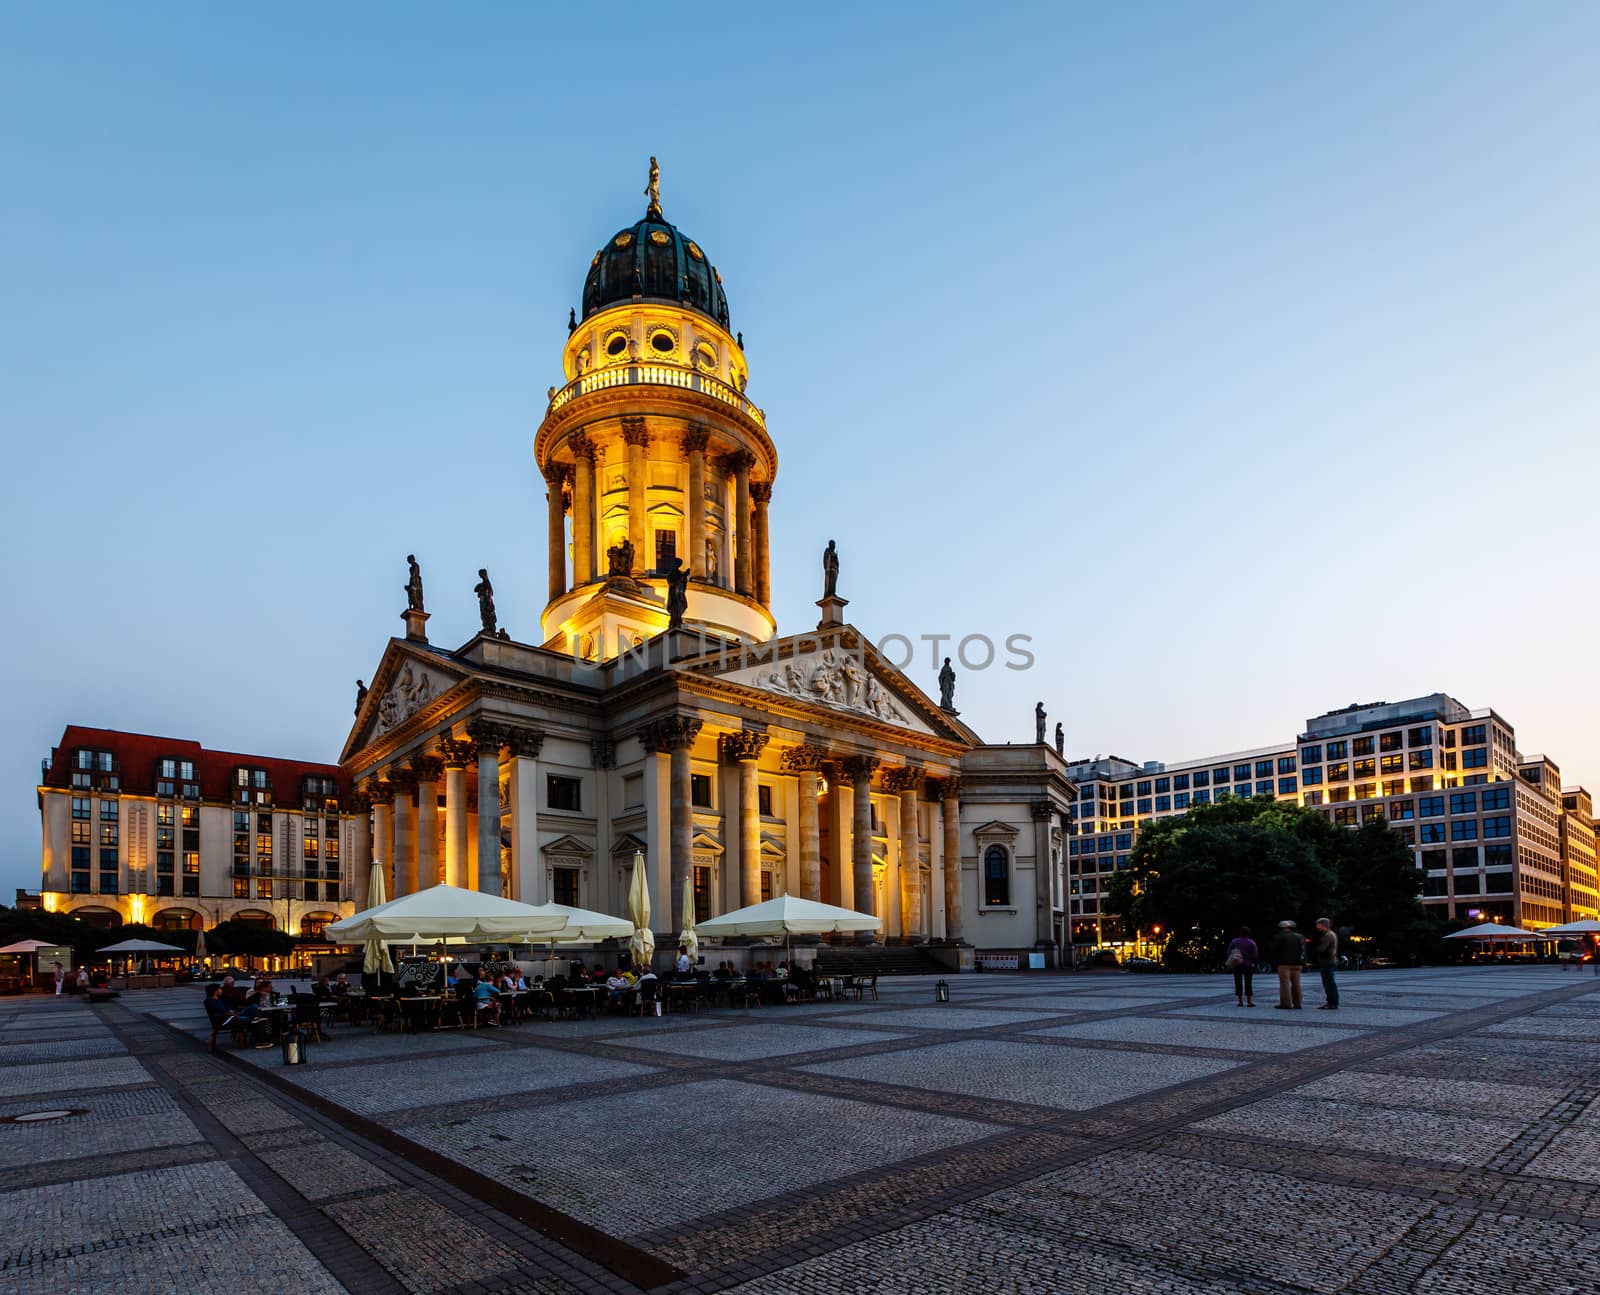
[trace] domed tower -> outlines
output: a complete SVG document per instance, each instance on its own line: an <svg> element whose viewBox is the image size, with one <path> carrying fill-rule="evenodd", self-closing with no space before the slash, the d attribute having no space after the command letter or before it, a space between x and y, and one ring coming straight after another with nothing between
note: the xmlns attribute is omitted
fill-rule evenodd
<svg viewBox="0 0 1600 1295"><path fill-rule="evenodd" d="M742 348L732 333L721 278L701 247L663 218L656 165L652 157L645 218L613 235L594 255L584 284L581 320L574 312L563 357L564 385L551 389L549 406L535 438L535 459L548 484L549 600L541 618L546 646L602 661L668 627L665 570L677 559L690 572L685 625L752 643L773 636L767 544L767 510L778 461L761 412L745 395L747 368Z"/></svg>

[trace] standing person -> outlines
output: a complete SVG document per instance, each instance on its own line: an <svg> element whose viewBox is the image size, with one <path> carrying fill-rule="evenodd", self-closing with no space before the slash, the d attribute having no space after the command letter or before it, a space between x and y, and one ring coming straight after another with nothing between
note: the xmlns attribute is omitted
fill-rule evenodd
<svg viewBox="0 0 1600 1295"><path fill-rule="evenodd" d="M1253 1006L1253 974L1259 958L1259 951L1248 926L1242 926L1227 948L1224 965L1233 973L1236 996L1239 1006Z"/></svg>
<svg viewBox="0 0 1600 1295"><path fill-rule="evenodd" d="M687 976L691 974L691 965L686 945L680 945L675 966L677 976Z"/></svg>
<svg viewBox="0 0 1600 1295"><path fill-rule="evenodd" d="M1278 971L1280 1000L1276 1007L1281 1010L1298 1010L1302 1008L1302 973L1305 960L1305 939L1298 932L1293 920L1283 920L1278 923L1279 929L1272 942L1270 952Z"/></svg>
<svg viewBox="0 0 1600 1295"><path fill-rule="evenodd" d="M54 990L55 996L61 996L66 977L62 962L56 961L54 964Z"/></svg>
<svg viewBox="0 0 1600 1295"><path fill-rule="evenodd" d="M1317 918L1314 935L1310 940L1310 961L1319 971L1326 1001L1318 1010L1337 1010L1339 1006L1339 995L1335 976L1338 954L1338 936L1332 929L1330 917Z"/></svg>

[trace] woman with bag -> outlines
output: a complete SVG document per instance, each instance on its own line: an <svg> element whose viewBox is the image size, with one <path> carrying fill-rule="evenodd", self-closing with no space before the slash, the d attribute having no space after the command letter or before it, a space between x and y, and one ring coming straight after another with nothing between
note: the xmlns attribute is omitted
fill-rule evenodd
<svg viewBox="0 0 1600 1295"><path fill-rule="evenodd" d="M1225 967L1233 973L1237 1005L1253 1007L1253 974L1259 958L1259 950L1251 936L1249 926L1242 926L1238 935L1228 945L1225 958Z"/></svg>

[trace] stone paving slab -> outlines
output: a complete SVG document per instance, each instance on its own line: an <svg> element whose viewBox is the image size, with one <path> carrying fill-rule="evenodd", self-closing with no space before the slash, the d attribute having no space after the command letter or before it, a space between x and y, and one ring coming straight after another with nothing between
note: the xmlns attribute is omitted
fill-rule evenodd
<svg viewBox="0 0 1600 1295"><path fill-rule="evenodd" d="M712 1059L750 1060L899 1040L915 1036L864 1029L825 1029L819 1024L795 1025L776 1022L697 1031L628 1041L630 1047Z"/></svg>
<svg viewBox="0 0 1600 1295"><path fill-rule="evenodd" d="M1349 1002L1342 997L1336 1016L1332 1011L1313 1016L1306 1014L1320 1011L1321 990L1319 986L1314 993L1307 993L1306 1007L1299 1013L1282 1016L1272 1015L1262 1018L1266 1024L1273 1025L1285 1020L1315 1028L1326 1024L1342 1027L1384 1027L1410 1025L1442 1018L1442 1012L1373 1006L1358 1002ZM1273 993L1265 997L1258 993L1256 1009L1239 1008L1233 1003L1174 1009L1172 1015L1225 1018L1231 1020L1241 1019L1245 1013L1278 1012L1272 1001L1277 997L1275 987Z"/></svg>
<svg viewBox="0 0 1600 1295"><path fill-rule="evenodd" d="M31 1124L0 1123L0 1165L41 1164L48 1161L200 1142L200 1132L166 1095L151 1087L126 1090L97 1090L75 1095L69 1105L87 1111L83 1116ZM59 1105L54 1101L42 1103L37 1098L0 1104L0 1118Z"/></svg>
<svg viewBox="0 0 1600 1295"><path fill-rule="evenodd" d="M1260 1018L1219 1021L1192 1018L1188 1019L1130 1017L1107 1020L1091 1020L1029 1032L1045 1037L1111 1040L1275 1053L1325 1045L1360 1036L1358 1030L1272 1023Z"/></svg>
<svg viewBox="0 0 1600 1295"><path fill-rule="evenodd" d="M1434 1110L1446 1115L1458 1113L1533 1119L1549 1111L1558 1099L1556 1090L1527 1085L1452 1078L1401 1076L1345 1071L1291 1089L1291 1095L1308 1098L1325 1098L1420 1110Z"/></svg>
<svg viewBox="0 0 1600 1295"><path fill-rule="evenodd" d="M575 1085L611 1085L651 1073L648 1067L610 1058L529 1046L475 1051L467 1055L434 1056L397 1066L368 1066L318 1070L314 1063L281 1069L295 1084L359 1112L372 1114L453 1103L469 1108L472 1101Z"/></svg>
<svg viewBox="0 0 1600 1295"><path fill-rule="evenodd" d="M817 1183L843 1174L962 1144L992 1134L989 1126L933 1115L869 1106L850 1100L713 1080L633 1095L623 1085L588 1101L563 1103L558 1112L501 1112L407 1129L410 1137L512 1183L537 1198L615 1234L627 1236ZM633 1137L617 1137L618 1129L632 1130Z"/></svg>
<svg viewBox="0 0 1600 1295"><path fill-rule="evenodd" d="M74 1062L60 1062L9 1065L0 1058L0 1099L36 1095L50 1102L72 1102L75 1095L95 1089L132 1086L149 1081L149 1075L137 1060L129 1056L99 1057L92 1066Z"/></svg>
<svg viewBox="0 0 1600 1295"><path fill-rule="evenodd" d="M1029 1006L1040 1008L1053 1008L1061 1012L1100 1011L1132 1011L1136 1009L1160 1006L1174 1002L1171 998L1089 994L1076 995L1058 994L1040 994L1029 997Z"/></svg>
<svg viewBox="0 0 1600 1295"><path fill-rule="evenodd" d="M915 1008L880 1007L838 1014L830 1017L828 1024L836 1021L880 1026L890 1029L909 1027L923 1029L962 1030L1024 1024L1030 1021L1048 1019L1062 1014L1058 1009L1024 1010L986 1006L965 1008L952 1005Z"/></svg>
<svg viewBox="0 0 1600 1295"><path fill-rule="evenodd" d="M6 1067L49 1062L72 1062L81 1063L104 1057L122 1054L124 1050L118 1041L108 1035L101 1037L64 1038L50 1041L8 1044L0 1052L0 1067Z"/></svg>
<svg viewBox="0 0 1600 1295"><path fill-rule="evenodd" d="M386 1268L407 1290L420 1295L442 1289L446 1290L516 1270L522 1260L518 1253L480 1228L409 1187L356 1200L325 1205L325 1212Z"/></svg>
<svg viewBox="0 0 1600 1295"><path fill-rule="evenodd" d="M1521 1133L1527 1121L1475 1116L1448 1116L1435 1111L1392 1108L1365 1103L1285 1095L1253 1103L1193 1124L1195 1130L1248 1135L1312 1147L1330 1146L1459 1165L1484 1165Z"/></svg>
<svg viewBox="0 0 1600 1295"><path fill-rule="evenodd" d="M881 1055L803 1066L807 1072L1023 1102L1069 1110L1082 1110L1232 1068L1237 1062L1163 1054L1063 1048L1007 1039L973 1039Z"/></svg>

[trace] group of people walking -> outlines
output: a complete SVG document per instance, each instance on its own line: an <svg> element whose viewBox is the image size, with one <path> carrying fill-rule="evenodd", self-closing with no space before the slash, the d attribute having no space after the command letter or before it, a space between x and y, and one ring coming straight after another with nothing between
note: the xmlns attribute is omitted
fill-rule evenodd
<svg viewBox="0 0 1600 1295"><path fill-rule="evenodd" d="M1338 1010L1339 993L1335 974L1338 960L1338 937L1332 928L1331 918L1317 919L1314 935L1309 940L1299 933L1293 920L1282 920L1268 947L1268 960L1276 966L1279 985L1279 1001L1276 1007L1281 1010L1302 1010L1302 973L1307 964L1318 969L1325 999L1319 1010ZM1227 947L1224 966L1233 973L1237 1002L1240 1007L1253 1007L1253 976L1261 961L1261 952L1248 927L1243 927Z"/></svg>

